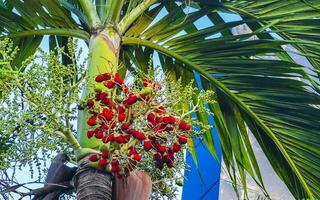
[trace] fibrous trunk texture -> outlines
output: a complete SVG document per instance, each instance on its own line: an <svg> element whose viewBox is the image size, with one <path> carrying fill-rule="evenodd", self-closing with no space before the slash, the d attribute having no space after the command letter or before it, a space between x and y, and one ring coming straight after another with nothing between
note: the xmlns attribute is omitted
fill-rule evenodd
<svg viewBox="0 0 320 200"><path fill-rule="evenodd" d="M112 200L112 178L111 174L92 168L88 167L84 167L86 168L79 168L76 175L75 176L74 182L76 190L77 199L80 200Z"/></svg>

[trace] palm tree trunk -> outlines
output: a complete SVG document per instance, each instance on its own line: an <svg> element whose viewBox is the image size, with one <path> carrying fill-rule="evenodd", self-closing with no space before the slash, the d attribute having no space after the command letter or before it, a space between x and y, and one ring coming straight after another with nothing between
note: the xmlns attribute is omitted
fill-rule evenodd
<svg viewBox="0 0 320 200"><path fill-rule="evenodd" d="M112 178L111 174L92 168L87 167L85 168L79 168L79 169L75 177L75 182L74 180L76 191L77 199L80 200L111 200L113 196L112 193Z"/></svg>
<svg viewBox="0 0 320 200"><path fill-rule="evenodd" d="M77 199L82 200L148 200L151 193L152 185L151 178L146 173L140 172L134 172L126 178L120 180L118 179L114 181L111 174L89 167L88 166L88 160L85 158L78 162L79 166L78 170L74 178L74 182L76 190ZM92 36L90 40L89 49L88 76L91 78L102 73L109 73L114 74L118 69L120 45L120 36L116 33L114 29L110 28ZM80 111L78 117L78 140L82 148L87 148L98 149L101 141L94 138L88 139L86 133L88 127L85 120L88 118L88 113L84 111ZM92 84L88 84L83 94L84 99L94 90Z"/></svg>
<svg viewBox="0 0 320 200"><path fill-rule="evenodd" d="M118 64L120 44L120 36L116 33L114 29L111 28L92 35L90 39L87 74L91 80L97 75L103 73L115 73L118 68ZM79 168L74 178L75 187L76 189L77 199L82 200L112 200L112 175L105 172L87 166L87 159L85 158L78 162ZM89 114L85 111L79 111L78 118L78 140L82 148L98 149L101 141L94 138L88 139L86 133L88 129L86 121ZM88 83L83 93L83 99L86 99L88 95L94 91L94 87L92 84Z"/></svg>

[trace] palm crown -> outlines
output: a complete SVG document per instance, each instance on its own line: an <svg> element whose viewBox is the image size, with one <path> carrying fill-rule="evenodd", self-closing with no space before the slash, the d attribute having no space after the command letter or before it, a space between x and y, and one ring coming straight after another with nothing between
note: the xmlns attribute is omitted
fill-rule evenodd
<svg viewBox="0 0 320 200"><path fill-rule="evenodd" d="M196 0L190 1L174 0L88 0L54 0L50 1L38 0L0 0L0 24L1 38L9 37L20 50L19 54L13 62L14 70L23 70L21 62L36 51L45 35L50 35L49 44L51 50L56 46L63 46L67 41L66 37L74 37L82 39L87 43L101 31L107 29L120 37L120 47L119 58L133 73L137 70L146 70L151 55L157 56L164 70L169 72L172 81L182 78L183 83L189 83L199 73L202 88L214 90L216 101L208 106L214 114L214 119L221 143L224 161L233 181L237 181L233 171L239 171L242 184L245 184L245 173L250 174L261 188L264 188L259 168L248 137L249 131L254 135L278 176L284 181L291 192L298 199L320 199L319 181L320 177L320 151L319 132L320 128L319 93L320 46L319 40L320 28L320 5L318 0L288 0L238 1ZM206 132L203 138L210 152L215 156L214 142L210 132ZM308 59L308 67L296 63L293 54L299 54ZM194 22L204 17L211 22L203 29L198 29ZM226 13L237 14L239 20L228 22L221 16ZM245 25L251 31L235 35L232 29ZM207 114L196 113L197 120L209 125ZM160 15L161 19L156 19L161 10L166 10L168 14ZM186 7L195 11L190 13L185 12ZM137 68L129 68L132 63ZM66 57L62 62L69 62Z"/></svg>

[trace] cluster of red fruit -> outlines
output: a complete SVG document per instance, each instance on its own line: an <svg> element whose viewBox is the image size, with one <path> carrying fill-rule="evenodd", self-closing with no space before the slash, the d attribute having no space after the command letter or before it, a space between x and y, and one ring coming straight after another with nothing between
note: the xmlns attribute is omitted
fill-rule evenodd
<svg viewBox="0 0 320 200"><path fill-rule="evenodd" d="M95 98L87 101L85 106L88 110L90 114L87 123L90 127L87 133L87 138L96 138L102 141L105 148L101 150L101 154L94 154L90 155L89 160L97 163L100 169L115 173L120 177L134 169L138 162L142 162L143 159L154 158L156 167L162 169L165 163L170 168L174 167L175 154L181 150L181 145L187 143L189 133L192 127L185 121L169 113L165 106L157 102L156 91L161 89L160 83L155 83L146 79L142 80L143 88L137 92L133 92L125 85L123 80L117 72L113 75L106 73L96 76L95 80L101 87L102 83L106 88L100 87L96 87L95 92ZM132 115L142 106L148 111L138 116ZM135 108L138 103L139 105Z"/></svg>

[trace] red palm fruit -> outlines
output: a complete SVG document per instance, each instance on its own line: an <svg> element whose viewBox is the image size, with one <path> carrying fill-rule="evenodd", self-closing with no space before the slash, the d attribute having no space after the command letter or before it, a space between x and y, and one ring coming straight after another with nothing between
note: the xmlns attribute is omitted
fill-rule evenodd
<svg viewBox="0 0 320 200"><path fill-rule="evenodd" d="M167 124L169 123L169 117L163 117L162 119L162 123Z"/></svg>
<svg viewBox="0 0 320 200"><path fill-rule="evenodd" d="M173 168L174 166L174 162L172 161L168 162L167 161L167 165L169 168Z"/></svg>
<svg viewBox="0 0 320 200"><path fill-rule="evenodd" d="M100 82L104 81L104 77L103 74L99 74L101 75L97 75L95 79L96 82Z"/></svg>
<svg viewBox="0 0 320 200"><path fill-rule="evenodd" d="M103 130L108 130L109 128L109 126L104 122L102 122L100 128Z"/></svg>
<svg viewBox="0 0 320 200"><path fill-rule="evenodd" d="M160 145L158 142L154 141L153 140L152 144L155 149L159 149L158 148Z"/></svg>
<svg viewBox="0 0 320 200"><path fill-rule="evenodd" d="M123 90L124 93L127 94L129 93L129 89L126 85Z"/></svg>
<svg viewBox="0 0 320 200"><path fill-rule="evenodd" d="M153 131L158 134L163 132L163 130L157 127L155 127L154 126Z"/></svg>
<svg viewBox="0 0 320 200"><path fill-rule="evenodd" d="M110 89L114 88L114 87L116 83L113 81L110 80L105 82L105 86Z"/></svg>
<svg viewBox="0 0 320 200"><path fill-rule="evenodd" d="M163 119L162 117L156 117L155 120L157 123L162 123Z"/></svg>
<svg viewBox="0 0 320 200"><path fill-rule="evenodd" d="M167 131L173 131L175 129L171 126L166 126L165 129Z"/></svg>
<svg viewBox="0 0 320 200"><path fill-rule="evenodd" d="M101 99L100 96L101 92L100 94L99 92L95 94L95 100L98 101Z"/></svg>
<svg viewBox="0 0 320 200"><path fill-rule="evenodd" d="M159 160L163 159L162 158L161 154L157 153L156 154L155 153L153 157L154 159L154 160L158 161Z"/></svg>
<svg viewBox="0 0 320 200"><path fill-rule="evenodd" d="M137 153L134 147L132 146L128 148L128 156L130 156L135 153Z"/></svg>
<svg viewBox="0 0 320 200"><path fill-rule="evenodd" d="M123 83L123 82L122 78L121 78L119 73L115 73L114 78L114 80L117 84L122 85Z"/></svg>
<svg viewBox="0 0 320 200"><path fill-rule="evenodd" d="M139 99L141 100L145 100L143 101L149 102L151 100L150 96L146 96L142 94L139 94Z"/></svg>
<svg viewBox="0 0 320 200"><path fill-rule="evenodd" d="M143 101L141 100L145 100L146 96L142 94L139 94L139 96L138 100Z"/></svg>
<svg viewBox="0 0 320 200"><path fill-rule="evenodd" d="M115 137L114 133L113 133L109 135L109 141L111 141L111 142L115 141Z"/></svg>
<svg viewBox="0 0 320 200"><path fill-rule="evenodd" d="M174 158L174 153L170 153L169 155L169 159L172 161L174 161L175 157Z"/></svg>
<svg viewBox="0 0 320 200"><path fill-rule="evenodd" d="M157 152L164 153L166 152L166 147L163 145L159 145L157 149L159 151Z"/></svg>
<svg viewBox="0 0 320 200"><path fill-rule="evenodd" d="M104 135L102 139L102 142L105 143L109 142L108 139L108 138L110 136Z"/></svg>
<svg viewBox="0 0 320 200"><path fill-rule="evenodd" d="M165 154L164 156L163 154L163 160L166 164L167 163L171 161L172 161L170 155L169 154Z"/></svg>
<svg viewBox="0 0 320 200"><path fill-rule="evenodd" d="M103 74L101 74L96 76L95 80L96 82L100 82L108 80L111 78L111 75L107 73Z"/></svg>
<svg viewBox="0 0 320 200"><path fill-rule="evenodd" d="M97 118L98 112L93 111L89 111L90 115L91 113L95 118L96 116Z"/></svg>
<svg viewBox="0 0 320 200"><path fill-rule="evenodd" d="M179 129L184 130L185 130L185 126L189 125L185 122L187 121L181 120L183 121L180 121L179 125Z"/></svg>
<svg viewBox="0 0 320 200"><path fill-rule="evenodd" d="M118 120L119 122L123 122L126 118L126 115L123 113L119 113L118 116Z"/></svg>
<svg viewBox="0 0 320 200"><path fill-rule="evenodd" d="M138 131L132 128L131 128L127 130L127 133L133 135L135 135L137 132Z"/></svg>
<svg viewBox="0 0 320 200"><path fill-rule="evenodd" d="M110 109L104 108L102 112L104 116L107 121L111 121L112 120L114 116L112 112L113 111L108 110Z"/></svg>
<svg viewBox="0 0 320 200"><path fill-rule="evenodd" d="M100 94L100 98L101 100L107 98L108 94L105 92L101 92Z"/></svg>
<svg viewBox="0 0 320 200"><path fill-rule="evenodd" d="M143 143L144 150L148 151L149 150L152 148L152 142L149 140L145 140Z"/></svg>
<svg viewBox="0 0 320 200"><path fill-rule="evenodd" d="M109 162L105 159L101 159L98 164L100 168L100 169L104 170L106 167L108 163Z"/></svg>
<svg viewBox="0 0 320 200"><path fill-rule="evenodd" d="M99 132L95 132L95 137L98 139L102 139L104 135L102 132L98 131Z"/></svg>
<svg viewBox="0 0 320 200"><path fill-rule="evenodd" d="M111 129L114 129L116 126L116 122L115 121L111 121L110 123Z"/></svg>
<svg viewBox="0 0 320 200"><path fill-rule="evenodd" d="M162 123L160 126L161 131L162 130L165 130L167 126L166 124Z"/></svg>
<svg viewBox="0 0 320 200"><path fill-rule="evenodd" d="M149 113L147 116L148 123L149 122L153 122L154 121L156 116L155 115L154 113Z"/></svg>
<svg viewBox="0 0 320 200"><path fill-rule="evenodd" d="M187 124L184 128L185 131L189 131L192 127L192 126Z"/></svg>
<svg viewBox="0 0 320 200"><path fill-rule="evenodd" d="M88 130L87 133L87 137L90 138L94 135L94 131L90 130Z"/></svg>
<svg viewBox="0 0 320 200"><path fill-rule="evenodd" d="M131 158L137 161L141 161L141 159L142 159L140 154L136 153L135 153L131 155Z"/></svg>
<svg viewBox="0 0 320 200"><path fill-rule="evenodd" d="M145 99L145 101L149 102L151 99L150 95L149 97L148 95Z"/></svg>
<svg viewBox="0 0 320 200"><path fill-rule="evenodd" d="M108 73L104 73L103 75L102 73L104 80L105 81L110 80L111 79L111 75Z"/></svg>
<svg viewBox="0 0 320 200"><path fill-rule="evenodd" d="M131 105L137 102L138 99L136 95L132 94L130 94L126 101L127 104L130 105Z"/></svg>
<svg viewBox="0 0 320 200"><path fill-rule="evenodd" d="M97 122L95 117L91 117L87 120L87 124L90 126L94 126L98 123Z"/></svg>
<svg viewBox="0 0 320 200"><path fill-rule="evenodd" d="M127 143L130 139L130 135L124 135L124 143Z"/></svg>
<svg viewBox="0 0 320 200"><path fill-rule="evenodd" d="M110 171L113 173L115 173L119 171L120 170L119 166L112 166Z"/></svg>
<svg viewBox="0 0 320 200"><path fill-rule="evenodd" d="M137 132L137 133L138 134L134 135L136 139L137 139L141 141L146 139L146 138L145 134L141 132Z"/></svg>
<svg viewBox="0 0 320 200"><path fill-rule="evenodd" d="M128 130L129 126L130 126L129 123L125 122L127 123L123 123L120 127L120 129L124 131L127 130Z"/></svg>
<svg viewBox="0 0 320 200"><path fill-rule="evenodd" d="M181 145L177 143L174 143L172 149L174 153L176 153L180 151L181 147Z"/></svg>
<svg viewBox="0 0 320 200"><path fill-rule="evenodd" d="M103 120L104 116L104 114L102 113L100 113L97 115L98 119Z"/></svg>
<svg viewBox="0 0 320 200"><path fill-rule="evenodd" d="M101 104L105 105L109 105L110 99L111 98L103 98L105 99L101 99Z"/></svg>
<svg viewBox="0 0 320 200"><path fill-rule="evenodd" d="M88 100L87 102L87 106L88 108L92 108L94 105L94 101L92 100Z"/></svg>
<svg viewBox="0 0 320 200"><path fill-rule="evenodd" d="M107 113L104 115L106 120L109 121L111 121L112 120L114 116L113 113L109 112L111 113Z"/></svg>
<svg viewBox="0 0 320 200"><path fill-rule="evenodd" d="M172 116L169 116L168 119L169 124L175 124L176 122L176 118Z"/></svg>
<svg viewBox="0 0 320 200"><path fill-rule="evenodd" d="M188 140L186 135L184 134L180 134L178 138L179 143L182 144L186 144Z"/></svg>
<svg viewBox="0 0 320 200"><path fill-rule="evenodd" d="M125 113L125 108L122 106L118 106L117 111L119 113Z"/></svg>
<svg viewBox="0 0 320 200"><path fill-rule="evenodd" d="M120 136L115 137L115 141L120 144L124 143L124 139L125 140L123 136L122 135L118 135Z"/></svg>
<svg viewBox="0 0 320 200"><path fill-rule="evenodd" d="M118 166L119 164L119 160L116 158L112 158L111 163L112 166Z"/></svg>
<svg viewBox="0 0 320 200"><path fill-rule="evenodd" d="M148 126L153 127L157 126L157 122L155 121L153 121L148 124L150 125Z"/></svg>
<svg viewBox="0 0 320 200"><path fill-rule="evenodd" d="M88 159L92 162L95 162L99 160L99 158L97 154L94 154L90 155Z"/></svg>
<svg viewBox="0 0 320 200"><path fill-rule="evenodd" d="M106 139L106 142L104 143L109 142L114 142L115 140L115 136L113 132L112 134L108 135Z"/></svg>
<svg viewBox="0 0 320 200"><path fill-rule="evenodd" d="M163 106L159 106L156 112L159 114L163 114L165 111L165 107Z"/></svg>
<svg viewBox="0 0 320 200"><path fill-rule="evenodd" d="M101 157L105 159L109 158L108 157L108 152L107 151L103 151L101 154Z"/></svg>
<svg viewBox="0 0 320 200"><path fill-rule="evenodd" d="M151 82L151 81L147 79L143 79L143 81L142 81L144 86L146 87L153 82Z"/></svg>

